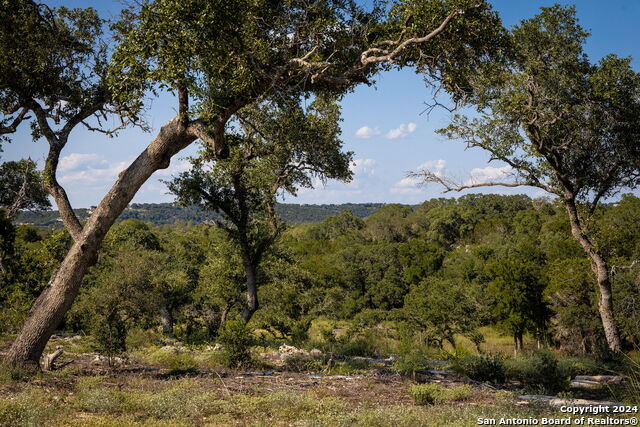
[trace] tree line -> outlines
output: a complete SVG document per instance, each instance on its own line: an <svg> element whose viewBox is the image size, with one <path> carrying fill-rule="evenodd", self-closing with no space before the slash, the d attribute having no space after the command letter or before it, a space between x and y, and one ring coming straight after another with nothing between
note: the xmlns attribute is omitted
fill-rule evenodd
<svg viewBox="0 0 640 427"><path fill-rule="evenodd" d="M432 199L414 208L388 204L363 220L345 211L320 223L294 226L283 231L263 255L254 275L259 305L249 314L247 293L250 289L242 249L224 229L208 224L194 225L155 226L131 219L116 224L107 236L97 263L85 277L78 299L62 322L63 329L93 335L106 353L115 354L126 349L127 335L138 329L155 329L189 344L217 343L224 326L244 317L250 329L265 331L273 339L306 346L312 321L320 318L348 322L352 341L365 336L382 324L391 325L396 340L408 334L431 346L455 348L462 336L479 345L484 341L479 328L493 325L512 337L515 351L521 351L523 335L529 334L542 346L558 347L572 354L601 354L609 348L599 319L594 274L578 242L570 238L570 224L559 201L521 196L472 195L454 199ZM13 234L12 251L2 285L2 324L5 332L16 332L51 271L58 267L73 240L66 231L48 233L29 226L19 226ZM597 232L604 253L619 264L629 264L640 252L640 198L626 194L619 203L603 206L598 213L601 225ZM624 349L640 346L638 268L616 270L611 284L619 302L616 317ZM372 342L363 354L379 351Z"/></svg>

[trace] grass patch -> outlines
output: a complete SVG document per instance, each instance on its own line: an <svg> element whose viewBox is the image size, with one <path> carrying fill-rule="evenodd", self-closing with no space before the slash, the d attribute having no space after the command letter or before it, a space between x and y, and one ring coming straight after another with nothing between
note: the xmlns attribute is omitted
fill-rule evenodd
<svg viewBox="0 0 640 427"><path fill-rule="evenodd" d="M27 389L16 396L12 399L0 399L0 425L4 427L9 427L18 426L22 427L43 425L45 420L53 416L55 409L51 404L50 399L45 391L37 389Z"/></svg>
<svg viewBox="0 0 640 427"><path fill-rule="evenodd" d="M132 358L149 364L158 365L167 370L170 375L181 375L196 372L198 368L198 363L195 358L190 352L184 351L180 351L173 349L161 349L144 348L131 353Z"/></svg>

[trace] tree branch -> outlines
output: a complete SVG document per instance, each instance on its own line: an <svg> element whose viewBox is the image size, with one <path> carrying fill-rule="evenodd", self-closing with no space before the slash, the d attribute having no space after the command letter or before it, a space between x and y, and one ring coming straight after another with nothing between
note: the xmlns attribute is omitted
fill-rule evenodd
<svg viewBox="0 0 640 427"><path fill-rule="evenodd" d="M439 173L426 170L420 170L422 171L408 173L408 177L423 180L418 184L423 185L430 183L436 183L442 185L445 189L444 193L453 192L451 191L458 192L469 189L493 186L515 187L526 186L532 186L545 189L534 182L525 181L505 182L493 181L482 183L461 184L456 182L450 178L443 176Z"/></svg>
<svg viewBox="0 0 640 427"><path fill-rule="evenodd" d="M612 266L611 269L611 275L613 275L619 270L629 270L640 264L640 259L636 259L630 264L626 266Z"/></svg>
<svg viewBox="0 0 640 427"><path fill-rule="evenodd" d="M464 14L465 10L463 9L459 9L450 13L442 22L438 27L428 34L422 37L410 38L401 43L392 51L386 54L379 56L368 56L373 53L380 53L381 49L377 48L369 49L363 52L360 57L360 61L363 66L375 63L384 62L389 62L393 63L395 58L409 45L423 43L429 41L443 31L452 19L458 15Z"/></svg>
<svg viewBox="0 0 640 427"><path fill-rule="evenodd" d="M15 133L20 123L25 120L30 118L26 115L28 111L27 107L22 109L19 114L15 117L10 125L6 126L0 126L0 135L3 134Z"/></svg>

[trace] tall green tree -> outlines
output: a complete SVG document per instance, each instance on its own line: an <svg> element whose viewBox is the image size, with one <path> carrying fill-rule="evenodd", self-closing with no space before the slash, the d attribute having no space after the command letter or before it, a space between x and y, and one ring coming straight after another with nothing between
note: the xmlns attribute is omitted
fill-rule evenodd
<svg viewBox="0 0 640 427"><path fill-rule="evenodd" d="M342 142L339 138L339 106L332 100L318 97L304 110L301 99L288 99L273 105L267 104L245 109L239 112L240 130L236 133L227 133L226 139L231 153L227 159L206 164L207 152L193 160L194 168L182 174L169 183L169 188L183 205L197 205L220 214L219 227L225 230L241 255L245 272L246 303L242 312L242 318L248 322L259 307L258 292L260 277L258 270L265 255L277 238L282 228L274 209L276 198L280 192L295 194L299 187L311 187L314 179L324 180L331 179L349 180L351 176L349 165L353 154L341 152Z"/></svg>
<svg viewBox="0 0 640 427"><path fill-rule="evenodd" d="M547 283L543 268L545 263L544 256L535 246L535 242L525 241L488 263L486 267L488 276L492 280L489 285L490 291L495 295L496 303L494 310L497 315L500 324L511 333L514 339L514 352L523 351L523 336L525 332L532 331L536 337L539 346L546 341L548 321L551 314L544 297L544 293Z"/></svg>
<svg viewBox="0 0 640 427"><path fill-rule="evenodd" d="M504 181L458 183L430 171L418 173L425 181L441 183L449 191L488 186L531 186L540 188L561 199L569 220L571 232L591 261L599 293L599 312L609 349L621 352L622 342L615 321L609 261L599 246L593 230L594 216L601 202L625 189L638 187L640 178L640 75L631 68L631 59L608 55L596 64L590 62L583 49L587 33L577 22L574 9L557 5L542 9L540 14L515 26L511 32L511 60L505 67L497 66L489 73L480 75L474 82L478 90L478 117L470 118L455 114L451 125L440 132L448 137L464 141L468 147L478 147L489 152L492 159L504 162L510 167L512 180L507 176Z"/></svg>

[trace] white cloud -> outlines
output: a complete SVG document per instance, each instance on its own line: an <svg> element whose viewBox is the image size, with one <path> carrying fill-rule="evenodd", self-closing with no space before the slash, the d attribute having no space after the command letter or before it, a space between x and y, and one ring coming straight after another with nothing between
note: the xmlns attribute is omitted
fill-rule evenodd
<svg viewBox="0 0 640 427"><path fill-rule="evenodd" d="M424 188L420 186L422 180L418 177L410 176L406 176L394 184L390 189L390 193L394 194L411 195L416 195L423 192ZM416 171L418 172L427 170L438 175L444 175L445 165L446 167L446 161L442 159L432 160L421 164L416 167Z"/></svg>
<svg viewBox="0 0 640 427"><path fill-rule="evenodd" d="M386 134L386 139L394 139L403 138L414 132L418 126L414 123L410 123L408 124L400 124L399 127L391 130Z"/></svg>
<svg viewBox="0 0 640 427"><path fill-rule="evenodd" d="M355 136L362 139L368 139L374 136L378 136L381 134L380 130L376 127L377 128L372 128L368 126L363 126L356 131Z"/></svg>
<svg viewBox="0 0 640 427"><path fill-rule="evenodd" d="M423 163L416 168L417 171L429 171L434 173L438 175L442 175L445 169L446 165L446 161L442 159L437 159L439 160L434 160Z"/></svg>
<svg viewBox="0 0 640 427"><path fill-rule="evenodd" d="M177 159L173 160L168 168L159 170L154 175L165 177L171 177L180 173L188 170L191 168L191 164L188 160L184 159Z"/></svg>
<svg viewBox="0 0 640 427"><path fill-rule="evenodd" d="M403 178L394 184L390 191L393 194L417 194L423 191L419 187L419 179L415 177L408 177Z"/></svg>
<svg viewBox="0 0 640 427"><path fill-rule="evenodd" d="M370 176L374 174L375 170L374 165L375 167L376 161L373 159L355 159L351 165L350 168L354 175L364 176L362 175Z"/></svg>
<svg viewBox="0 0 640 427"><path fill-rule="evenodd" d="M60 181L63 184L71 184L80 186L84 186L98 184L113 183L120 172L124 170L130 163L130 161L124 161L111 163L101 160L92 165L87 165L80 170L80 166L76 166L71 172L61 176Z"/></svg>
<svg viewBox="0 0 640 427"><path fill-rule="evenodd" d="M103 165L107 163L96 154L72 153L66 156L65 156L60 159L59 168L60 172L75 170L82 166L86 167L91 166Z"/></svg>
<svg viewBox="0 0 640 427"><path fill-rule="evenodd" d="M480 184L503 179L508 176L513 174L513 168L508 165L501 167L496 167L488 166L484 168L475 168L470 171L470 177L464 185Z"/></svg>

